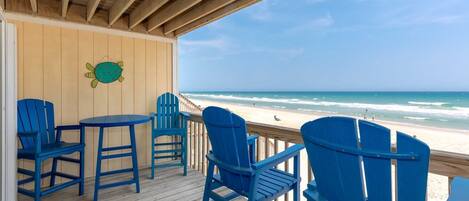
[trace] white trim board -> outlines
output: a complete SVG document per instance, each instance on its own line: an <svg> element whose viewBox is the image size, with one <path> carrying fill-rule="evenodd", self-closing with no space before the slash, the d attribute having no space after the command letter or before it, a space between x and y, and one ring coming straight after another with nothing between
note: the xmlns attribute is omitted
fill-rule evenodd
<svg viewBox="0 0 469 201"><path fill-rule="evenodd" d="M84 24L73 22L64 21L37 16L33 16L14 12L6 12L5 17L8 21L8 19L28 22L45 25L54 26L71 29L83 30L87 31L96 32L127 37L144 39L149 40L163 42L168 42L174 44L176 43L176 39L167 38L159 36L152 35L121 30L91 25Z"/></svg>

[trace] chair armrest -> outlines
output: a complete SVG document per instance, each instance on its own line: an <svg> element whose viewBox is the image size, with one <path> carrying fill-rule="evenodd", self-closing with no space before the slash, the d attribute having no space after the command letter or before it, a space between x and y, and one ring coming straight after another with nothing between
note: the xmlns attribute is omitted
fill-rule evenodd
<svg viewBox="0 0 469 201"><path fill-rule="evenodd" d="M157 115L158 114L154 112L150 112L150 115L149 115L152 121L154 120Z"/></svg>
<svg viewBox="0 0 469 201"><path fill-rule="evenodd" d="M60 125L62 126L58 126L57 125L56 130L80 130L81 128L81 126L79 125Z"/></svg>
<svg viewBox="0 0 469 201"><path fill-rule="evenodd" d="M57 132L56 137L56 141L57 143L61 141L62 133L62 131L79 130L81 129L81 126L79 125L60 125L62 126L57 126L56 129ZM81 141L81 134L80 136L80 143Z"/></svg>
<svg viewBox="0 0 469 201"><path fill-rule="evenodd" d="M299 155L300 151L305 148L304 147L303 145L295 145L293 146L286 149L286 150L275 155L265 159L257 163L253 164L253 169L257 171L260 171L274 167L279 164L286 161L291 158L295 156Z"/></svg>
<svg viewBox="0 0 469 201"><path fill-rule="evenodd" d="M248 133L247 140L248 145L255 145L257 138L258 140L258 135L252 135Z"/></svg>
<svg viewBox="0 0 469 201"><path fill-rule="evenodd" d="M41 152L41 149L42 141L40 133L36 131L37 132L19 132L17 133L19 137L32 137L35 144L35 152L36 154Z"/></svg>
<svg viewBox="0 0 469 201"><path fill-rule="evenodd" d="M39 133L40 132L18 132L18 136L23 137L31 137L35 138L38 137Z"/></svg>
<svg viewBox="0 0 469 201"><path fill-rule="evenodd" d="M180 116L184 119L186 119L186 120L190 118L190 114L186 112L180 112Z"/></svg>
<svg viewBox="0 0 469 201"><path fill-rule="evenodd" d="M220 170L220 168L222 169L233 173L238 174L250 176L255 174L255 172L250 168L237 167L237 166L230 165L218 160L213 154L211 151L206 155L206 156L209 161L214 163Z"/></svg>

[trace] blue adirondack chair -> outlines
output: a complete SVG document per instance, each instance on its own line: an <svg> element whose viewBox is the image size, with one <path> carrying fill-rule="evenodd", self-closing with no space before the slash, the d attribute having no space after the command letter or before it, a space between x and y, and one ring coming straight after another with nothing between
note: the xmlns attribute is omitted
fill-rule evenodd
<svg viewBox="0 0 469 201"><path fill-rule="evenodd" d="M267 200L273 200L293 189L294 201L299 200L300 194L300 178L299 165L300 161L299 154L303 146L301 145L295 145L280 153L256 163L251 163L248 147L248 139L245 122L242 118L224 109L216 107L208 107L203 112L203 119L205 123L210 141L213 149L206 156L209 162L206 180L203 200L207 201L211 198L214 200L230 200L239 196L247 197L250 201ZM294 174L276 169L275 166L293 157L294 159ZM212 191L224 186L234 191L227 196L222 196ZM216 165L219 170L220 175L214 175L214 168Z"/></svg>
<svg viewBox="0 0 469 201"><path fill-rule="evenodd" d="M152 147L151 154L153 157L151 165L151 178L154 179L155 171L156 168L162 168L174 166L183 166L183 175L187 176L187 153L186 149L187 137L187 120L191 116L187 113L179 111L179 102L178 97L170 93L166 93L158 97L156 107L157 109L157 113L151 113L152 131L152 139L151 143ZM156 139L163 136L174 136L177 138L172 142L158 143ZM156 160L160 159L180 159L180 161L166 162L162 164L156 164Z"/></svg>
<svg viewBox="0 0 469 201"><path fill-rule="evenodd" d="M46 101L35 99L24 99L18 101L17 110L18 110L17 119L18 135L21 145L17 153L18 159L34 160L35 164L34 171L18 168L18 173L23 174L30 177L25 179L18 181L18 192L28 196L34 197L35 201L39 201L41 197L73 185L79 183L79 195L83 195L84 187L84 139L83 132L80 132L80 142L63 142L61 138L62 131L71 130L80 130L81 126L75 125L59 126L55 127L54 118L54 111L53 104ZM57 171L57 165L58 161L62 161L74 163L79 165L79 175L77 176ZM43 161L51 158L53 159L51 172L41 173L41 166ZM49 188L45 190L41 190L41 179L50 176L50 184ZM32 191L21 187L21 185L34 181L34 190ZM69 180L56 186L55 181L56 176L62 177ZM79 152L79 159L76 159L64 156L75 152Z"/></svg>
<svg viewBox="0 0 469 201"><path fill-rule="evenodd" d="M401 132L397 132L396 148L394 152L391 146L391 137L390 130L374 123L347 117L325 117L307 123L302 126L301 131L313 172L315 180L309 183L308 188L303 194L308 200L321 201L391 201L393 193L397 200L420 201L426 201L426 193L428 169L430 149L426 144ZM392 192L393 178L395 172L395 180L396 192ZM396 162L396 169L392 171L392 160Z"/></svg>
<svg viewBox="0 0 469 201"><path fill-rule="evenodd" d="M451 185L451 190L449 196L448 201L465 201L469 200L469 178L457 177L455 177L452 182Z"/></svg>

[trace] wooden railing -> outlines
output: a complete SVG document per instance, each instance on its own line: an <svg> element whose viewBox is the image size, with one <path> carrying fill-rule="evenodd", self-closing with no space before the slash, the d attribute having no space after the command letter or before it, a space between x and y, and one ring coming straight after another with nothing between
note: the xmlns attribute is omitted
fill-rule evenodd
<svg viewBox="0 0 469 201"><path fill-rule="evenodd" d="M201 112L203 108L195 104L190 100L186 97L180 93L176 96L178 96L180 104L180 111L195 113L199 113Z"/></svg>
<svg viewBox="0 0 469 201"><path fill-rule="evenodd" d="M294 143L302 143L300 131L296 129L252 122L247 122L247 128L249 133L258 135L259 138L257 142L256 151L257 160L261 160L267 157L282 151ZM201 172L201 173L206 174L207 161L205 156L210 148L210 143L208 139L206 130L200 113L192 113L188 125L188 130L189 134L188 143L188 162L190 167ZM432 150L431 155L429 171L435 174L447 177L450 184L453 177L460 176L469 177L469 155L447 152L446 151ZM302 171L307 173L302 173L302 188L305 189L307 182L312 181L312 173L308 162L302 160ZM290 170L292 161L287 162L278 166L283 170ZM285 196L279 200L291 200L291 196Z"/></svg>

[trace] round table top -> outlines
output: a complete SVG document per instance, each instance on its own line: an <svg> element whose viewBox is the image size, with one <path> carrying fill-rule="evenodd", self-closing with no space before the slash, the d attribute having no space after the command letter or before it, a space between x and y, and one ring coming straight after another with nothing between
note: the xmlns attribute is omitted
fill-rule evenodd
<svg viewBox="0 0 469 201"><path fill-rule="evenodd" d="M84 119L80 121L80 125L90 127L110 127L127 126L144 123L149 121L150 117L146 115L136 115L133 114L129 115L113 115L101 116Z"/></svg>

